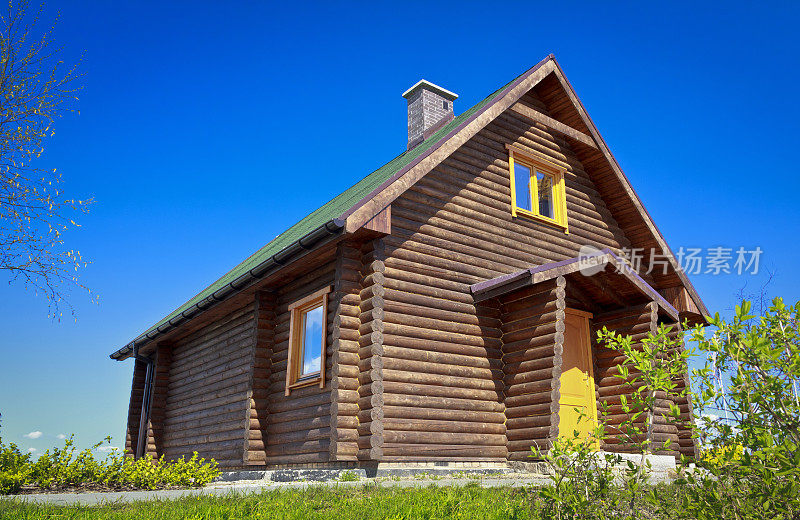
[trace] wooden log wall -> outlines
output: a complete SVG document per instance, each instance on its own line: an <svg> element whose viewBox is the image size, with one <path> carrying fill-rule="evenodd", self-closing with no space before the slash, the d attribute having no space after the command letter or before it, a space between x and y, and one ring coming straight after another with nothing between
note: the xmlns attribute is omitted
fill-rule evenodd
<svg viewBox="0 0 800 520"><path fill-rule="evenodd" d="M147 441L145 454L153 458L158 458L164 455L164 423L166 402L171 364L172 353L170 345L159 344L153 356L155 365L151 402L150 419L148 423Z"/></svg>
<svg viewBox="0 0 800 520"><path fill-rule="evenodd" d="M163 431L164 413L171 360L171 350L169 346L160 344L151 356L155 364L155 371L153 379L153 387L151 395L151 405L150 418L147 424L147 431L144 455L158 459L163 453ZM129 404L128 421L126 434L125 453L129 456L135 456L137 449L142 403L146 373L146 363L135 359L131 396Z"/></svg>
<svg viewBox="0 0 800 520"><path fill-rule="evenodd" d="M173 459L197 451L203 458L215 458L223 467L242 467L244 458L244 445L245 419L247 410L254 337L252 324L255 305L251 304L231 313L179 340L173 345L163 424L163 452L167 459Z"/></svg>
<svg viewBox="0 0 800 520"><path fill-rule="evenodd" d="M599 420L605 420L607 431L613 437L617 434L619 425L627 418L621 407L621 395L631 393L631 388L621 379L617 377L619 373L618 366L624 363L624 357L620 352L598 344L596 333L604 327L626 336L630 336L635 344L642 341L648 334L656 331L659 318L657 305L653 302L612 311L601 315L596 315L592 321L595 368L595 379ZM679 439L677 427L670 423L660 415L668 412L672 398L659 392L654 422L653 453L678 456ZM629 452L632 447L621 444L613 438L604 443L603 448L608 451ZM638 423L642 431L646 431L644 415ZM605 403L608 413L604 418L600 412ZM664 444L668 438L673 445L665 449ZM631 378L635 376L632 371Z"/></svg>
<svg viewBox="0 0 800 520"><path fill-rule="evenodd" d="M654 328L654 324L657 317L655 304L651 302L596 315L592 321L593 333L592 333L594 366L598 413L598 419L607 423L607 433L612 436L618 434L617 427L626 416L622 412L620 395L630 393L630 388L617 376L618 372L617 366L625 361L620 352L599 344L596 335L604 326L621 334L631 336L634 342L642 341ZM631 451L628 447L619 444L612 439L603 444L603 449L610 451ZM604 405L608 407L607 414L604 418L602 412ZM645 423L641 421L641 428Z"/></svg>
<svg viewBox="0 0 800 520"><path fill-rule="evenodd" d="M575 257L583 244L616 249L631 246L568 143L511 111L500 116L392 203L392 235L386 237L384 332L384 391L383 460L501 460L507 457L503 387L501 322L498 308L476 308L468 285L532 266ZM531 153L538 152L565 169L569 232L523 217L512 218L507 143ZM546 113L545 106L530 93L522 102Z"/></svg>
<svg viewBox="0 0 800 520"><path fill-rule="evenodd" d="M384 333L385 255L385 244L381 238L365 243L362 249L362 288L360 292L359 337L359 383L358 442L358 460L381 460L383 456L384 436L384 371L383 358L384 352L383 337Z"/></svg>
<svg viewBox="0 0 800 520"><path fill-rule="evenodd" d="M669 455L679 457L680 449L680 439L677 425L668 419L671 405L675 404L675 400L674 396L659 391L656 395L657 399L654 420L654 441L653 452L660 455ZM669 439L669 444L665 444L666 439Z"/></svg>
<svg viewBox="0 0 800 520"><path fill-rule="evenodd" d="M125 445L125 452L127 456L136 456L142 404L146 369L146 363L138 360L134 360L134 365L128 414Z"/></svg>
<svg viewBox="0 0 800 520"><path fill-rule="evenodd" d="M663 392L656 392L656 403L653 420L654 426L654 439L653 452L660 455L676 455L679 446L678 442L679 440L677 426L664 417L670 410L670 406L674 403L674 399L669 395ZM651 331L655 334L658 324L658 316L657 311L655 315L652 319ZM664 443L668 437L672 445L666 448Z"/></svg>
<svg viewBox="0 0 800 520"><path fill-rule="evenodd" d="M329 450L331 461L357 461L358 444L359 380L359 351L361 303L362 257L359 245L348 242L338 244L334 288L330 298L329 306L334 312L331 349L331 410L330 414L331 438Z"/></svg>
<svg viewBox="0 0 800 520"><path fill-rule="evenodd" d="M505 459L505 449L502 401L498 391L501 387L499 322L497 309L475 307L466 284L453 280L461 276L434 268L435 275L423 265L415 266L395 257L387 260L385 273L384 364L384 460Z"/></svg>
<svg viewBox="0 0 800 520"><path fill-rule="evenodd" d="M468 284L477 278L463 273L465 265L448 258L458 256L443 249L430 250L431 254L411 254L410 242L387 237L387 255L384 274L385 284L383 338L384 443L382 461L505 460L506 454L502 391L501 340L499 308L491 305L475 305Z"/></svg>
<svg viewBox="0 0 800 520"><path fill-rule="evenodd" d="M172 360L168 374L163 410L163 439L158 441L159 429L154 429L153 453L164 454L171 459L197 451L201 456L216 459L225 469L299 463L327 462L330 458L332 412L330 383L321 388L317 385L295 389L285 397L285 374L287 363L290 314L288 305L334 282L335 267L332 263L300 276L275 290L256 292L254 301L176 342L172 350ZM342 339L336 327L328 327L326 370L329 380L332 375L348 374L347 369L332 370L332 359L338 352ZM330 297L327 320L330 325L338 313L342 287ZM354 401L353 396L344 395L341 418L355 431L356 422L354 406L349 407L351 419L347 420L347 399ZM141 408L141 395L133 391L131 420L138 419L138 412L133 411L134 399L139 395L137 406ZM351 435L349 453L355 456L355 436ZM344 360L356 368L357 362L345 353ZM133 440L130 449L135 449L135 428L128 427ZM134 386L145 376L135 373ZM342 452L349 452L346 441L341 447ZM343 349L353 353L351 344Z"/></svg>
<svg viewBox="0 0 800 520"><path fill-rule="evenodd" d="M249 381L245 429L244 464L249 465L266 465L267 427L269 423L269 396L268 389L271 376L274 336L274 331L276 320L276 294L271 291L258 291L255 295L255 303L253 321L253 330L254 336L251 362L250 383Z"/></svg>
<svg viewBox="0 0 800 520"><path fill-rule="evenodd" d="M266 439L263 454L265 464L272 465L328 462L330 455L331 432L330 428L331 410L330 378L331 374L332 348L326 349L326 383L322 389L317 384L293 389L289 396L285 396L285 387L288 353L290 319L289 304L334 283L335 265L331 263L307 273L276 289L275 320L270 374L268 380L263 385L268 405L267 414ZM327 320L329 325L333 322L336 305L329 305ZM328 326L327 346L331 346L333 327Z"/></svg>
<svg viewBox="0 0 800 520"><path fill-rule="evenodd" d="M565 278L559 278L500 297L503 335L503 366L505 389L505 414L506 418L508 459L522 461L530 460L532 445L546 450L558 434L558 418L560 395L561 360L563 352L565 310Z"/></svg>
<svg viewBox="0 0 800 520"><path fill-rule="evenodd" d="M676 455L683 455L690 458L696 458L699 454L696 440L693 435L692 423L694 419L692 403L690 396L679 396L675 395L672 399L681 411L681 422L677 423L678 446ZM677 393L687 388L690 388L690 381L688 371L678 383ZM684 333L680 323L665 323L673 328L669 333L673 338ZM680 349L686 348L682 343Z"/></svg>

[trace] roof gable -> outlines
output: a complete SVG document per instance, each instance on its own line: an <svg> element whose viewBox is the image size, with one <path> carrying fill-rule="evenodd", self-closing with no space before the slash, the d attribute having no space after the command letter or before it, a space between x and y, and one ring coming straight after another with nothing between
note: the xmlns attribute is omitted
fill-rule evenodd
<svg viewBox="0 0 800 520"><path fill-rule="evenodd" d="M605 180L599 187L606 196L613 195L617 200L620 226L636 237L635 246L665 252L669 265L668 272L662 276L655 273L660 288L670 291L677 286L685 288L694 319L699 321L708 311L687 276L681 269L676 258L598 131L554 57L550 56L506 86L492 101L454 130L448 138L437 143L425 161L399 172L343 216L348 231L354 231L383 209L504 111L508 109L518 110L516 103L528 92L534 90L549 108L551 117L545 116L537 120L583 146L575 146L582 164L591 164L596 173L602 173Z"/></svg>

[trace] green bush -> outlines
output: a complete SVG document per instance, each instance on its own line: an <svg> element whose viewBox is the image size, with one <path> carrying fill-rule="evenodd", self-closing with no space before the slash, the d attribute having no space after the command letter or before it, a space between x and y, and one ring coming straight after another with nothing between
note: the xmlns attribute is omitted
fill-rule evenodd
<svg viewBox="0 0 800 520"><path fill-rule="evenodd" d="M651 486L647 479L646 454L652 452L655 420L666 425L680 420L680 410L673 405L668 416L656 417L655 404L658 392L675 396L689 357L682 347L683 337L674 338L665 327L638 343L604 330L598 334L598 341L622 353L623 361L617 368L618 377L631 380L629 398L620 397L620 407L629 417L616 427L616 435L607 435L601 422L595 432L595 439L612 438L643 455L638 464L628 459L620 468L617 461L591 454L595 440L558 438L547 453L538 452L538 457L550 466L552 484L536 493L551 518L602 518L749 519L800 519L800 302L790 307L777 298L761 317L751 314L751 302L742 302L729 322L717 315L710 319L710 332L698 327L691 330L691 337L707 364L694 372L694 432L703 452L697 461L683 459L677 480L668 486ZM720 373L729 381L724 392L718 382ZM616 464L616 478L608 469ZM714 417L724 412L724 420Z"/></svg>
<svg viewBox="0 0 800 520"><path fill-rule="evenodd" d="M116 450L100 461L92 453L102 445L110 442L110 438L90 448L78 452L71 437L65 440L64 447L48 450L34 462L28 454L23 455L15 444L4 445L0 438L0 494L10 494L19 492L23 486L34 486L44 489L56 489L85 486L102 487L113 489L153 489L163 487L199 487L208 483L219 475L218 464L212 459L207 462L195 452L189 460L182 458L172 461L162 459L154 460L147 458L133 459Z"/></svg>
<svg viewBox="0 0 800 520"><path fill-rule="evenodd" d="M163 457L154 461L145 458L135 459L117 454L110 456L111 463L106 467L102 482L111 487L130 487L151 489L163 486L200 487L210 482L220 474L216 461L211 459L208 463L195 452L189 460L182 458L167 462Z"/></svg>
<svg viewBox="0 0 800 520"><path fill-rule="evenodd" d="M31 471L30 454L23 455L15 444L5 446L0 437L0 494L8 494L18 492L21 488L29 479Z"/></svg>
<svg viewBox="0 0 800 520"><path fill-rule="evenodd" d="M601 439L606 437L605 426L601 423L596 425L589 437L583 437L577 429L571 433L567 432L550 443L550 450L543 450L536 446L532 448L533 454L548 466L551 485L538 488L535 493L541 504L544 517L556 520L579 519L603 520L614 517L613 513L620 509L620 494L614 485L615 477L614 468L622 462L621 456L610 453L598 453L597 449ZM589 420L584 413L579 411L578 426L583 421Z"/></svg>
<svg viewBox="0 0 800 520"><path fill-rule="evenodd" d="M692 336L700 351L707 354L706 366L695 372L695 408L701 419L698 434L708 455L698 461L699 470L689 471L679 482L683 488L683 509L688 516L700 519L723 518L757 518L795 519L800 517L800 398L798 394L800 379L800 302L788 307L780 298L776 298L762 316L751 314L752 303L745 301L737 307L731 320L722 319L718 314L709 320L714 332L697 329ZM729 382L725 391L717 384L715 374L728 374ZM712 418L707 412L726 415L725 420Z"/></svg>

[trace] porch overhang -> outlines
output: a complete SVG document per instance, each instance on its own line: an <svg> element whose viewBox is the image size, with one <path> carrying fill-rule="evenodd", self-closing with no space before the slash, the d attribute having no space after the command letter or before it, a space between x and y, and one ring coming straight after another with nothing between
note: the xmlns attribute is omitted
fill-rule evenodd
<svg viewBox="0 0 800 520"><path fill-rule="evenodd" d="M571 296L590 310L597 312L610 307L619 307L649 301L655 302L659 308L659 313L670 317L673 321L678 322L681 318L679 311L637 273L627 261L606 248L595 252L557 262L545 264L474 284L470 288L476 302L484 301L549 280L562 276L567 279L567 289Z"/></svg>

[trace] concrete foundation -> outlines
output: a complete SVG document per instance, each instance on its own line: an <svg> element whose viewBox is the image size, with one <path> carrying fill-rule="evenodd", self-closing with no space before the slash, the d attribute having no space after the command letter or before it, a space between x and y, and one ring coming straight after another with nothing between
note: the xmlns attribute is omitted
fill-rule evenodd
<svg viewBox="0 0 800 520"><path fill-rule="evenodd" d="M342 464L338 465L334 463L315 467L292 467L258 470L226 471L218 477L217 482L251 481L267 481L284 483L309 481L314 482L340 481L377 478L401 479L422 476L433 478L452 476L485 475L547 475L549 471L545 462L524 462L493 463L471 462L383 463L368 465ZM663 478L676 470L675 457L660 455L650 455L646 458L650 461L653 476ZM640 455L620 454L623 460L630 460L636 463L640 462Z"/></svg>

